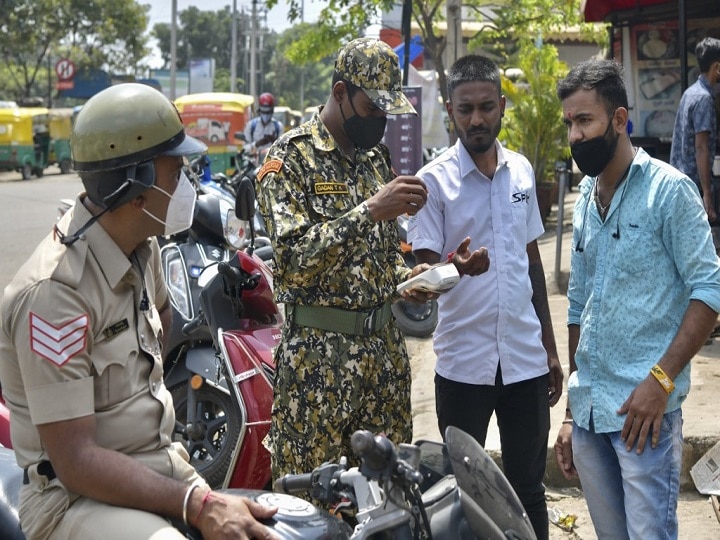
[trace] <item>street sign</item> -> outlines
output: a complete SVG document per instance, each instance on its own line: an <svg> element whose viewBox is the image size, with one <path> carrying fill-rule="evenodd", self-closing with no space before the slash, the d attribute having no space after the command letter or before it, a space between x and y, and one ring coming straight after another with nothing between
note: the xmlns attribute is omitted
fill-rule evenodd
<svg viewBox="0 0 720 540"><path fill-rule="evenodd" d="M74 88L74 81L70 80L61 80L56 83L56 88L59 90L69 90Z"/></svg>
<svg viewBox="0 0 720 540"><path fill-rule="evenodd" d="M75 73L75 65L71 60L67 59L61 59L56 63L55 67L55 71L57 75L59 80L63 81L67 81L72 79Z"/></svg>

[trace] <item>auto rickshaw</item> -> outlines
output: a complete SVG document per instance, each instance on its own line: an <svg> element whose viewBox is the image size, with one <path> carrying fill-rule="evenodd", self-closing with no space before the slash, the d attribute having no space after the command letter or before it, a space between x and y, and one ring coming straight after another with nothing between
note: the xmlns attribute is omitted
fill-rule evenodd
<svg viewBox="0 0 720 540"><path fill-rule="evenodd" d="M71 163L70 141L72 129L73 117L73 108L57 108L49 110L49 124L50 142L49 163L57 164L62 174L66 174L70 172L72 167Z"/></svg>
<svg viewBox="0 0 720 540"><path fill-rule="evenodd" d="M30 179L33 173L39 178L43 176L44 170L49 164L50 143L49 122L49 112L47 108L23 108L19 107L0 109L0 170L15 170L20 172L24 180Z"/></svg>
<svg viewBox="0 0 720 540"><path fill-rule="evenodd" d="M221 173L231 176L236 169L235 161L237 154L243 143L233 135L237 132L242 132L251 117L254 100L253 96L237 93L217 92L190 94L178 97L175 102L182 119L187 134L200 139L208 145L208 154L212 174Z"/></svg>

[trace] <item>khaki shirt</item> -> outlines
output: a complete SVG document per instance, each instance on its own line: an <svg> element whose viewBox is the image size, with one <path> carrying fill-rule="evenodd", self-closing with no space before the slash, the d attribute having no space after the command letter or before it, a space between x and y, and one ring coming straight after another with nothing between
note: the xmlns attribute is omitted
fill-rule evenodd
<svg viewBox="0 0 720 540"><path fill-rule="evenodd" d="M159 339L162 329L158 311L167 301L167 290L163 282L157 241L153 239L138 248L131 262L97 222L86 231L85 238L66 248L52 232L41 243L5 290L2 305L2 329L0 333L0 377L3 395L12 413L11 434L19 466L26 467L48 458L35 425L95 415L97 423L96 441L100 446L130 455L168 449L175 421L171 397L163 383ZM59 231L75 233L91 216L79 199L58 224ZM150 306L145 312L139 310L144 281Z"/></svg>
<svg viewBox="0 0 720 540"><path fill-rule="evenodd" d="M391 169L389 152L383 144L367 151L357 150L354 162L339 148L316 112L310 121L290 131L273 145L258 176L258 198L269 235L273 239L276 297L278 302L337 307L356 310L368 309L382 304L397 295L394 288L411 274L402 257L396 221L373 222L365 202L396 176Z"/></svg>

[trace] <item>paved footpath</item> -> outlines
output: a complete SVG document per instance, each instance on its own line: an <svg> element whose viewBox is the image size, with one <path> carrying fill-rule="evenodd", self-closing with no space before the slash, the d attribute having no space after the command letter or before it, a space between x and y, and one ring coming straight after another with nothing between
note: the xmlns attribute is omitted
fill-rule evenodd
<svg viewBox="0 0 720 540"><path fill-rule="evenodd" d="M720 537L720 525L707 496L698 494L689 474L690 467L720 439L720 422L717 415L720 392L720 337L703 347L693 361L691 391L683 407L685 441L681 482L682 492L679 507L680 539L716 540ZM557 242L557 208L554 208L546 223L546 232L538 241L548 284L548 297L560 359L567 378L568 368L566 315L568 303L565 295L570 262L572 209L578 193L575 189L565 197L560 256L560 264L556 266ZM576 529L568 533L551 524L551 538L596 539L578 481L566 481L557 467L552 446L564 416L565 394L551 411L551 426L548 453L546 484L548 488L548 507L561 515L572 514L577 516ZM432 350L432 339L407 338L413 373L414 439L441 440L436 423L433 380L435 356ZM485 449L494 457L498 456L500 445L496 426L492 420Z"/></svg>

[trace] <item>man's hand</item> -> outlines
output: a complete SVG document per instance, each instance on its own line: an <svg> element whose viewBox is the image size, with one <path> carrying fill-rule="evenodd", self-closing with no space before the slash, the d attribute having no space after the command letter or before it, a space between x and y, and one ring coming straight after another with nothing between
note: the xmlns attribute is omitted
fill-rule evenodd
<svg viewBox="0 0 720 540"><path fill-rule="evenodd" d="M402 291L401 295L405 301L421 304L439 297L439 293L412 289ZM413 267L410 278L414 277L426 270L430 269L433 266L427 263L422 263Z"/></svg>
<svg viewBox="0 0 720 540"><path fill-rule="evenodd" d="M259 140L256 144L258 146L263 146L271 143L275 141L276 137L272 134L267 134Z"/></svg>
<svg viewBox="0 0 720 540"><path fill-rule="evenodd" d="M202 495L207 497L205 503L197 502L190 508L197 513L190 516L190 520L201 532L204 540L225 539L272 539L277 537L257 520L271 518L277 511L277 507L267 507L245 498L216 492ZM193 492L193 498L197 497Z"/></svg>
<svg viewBox="0 0 720 540"><path fill-rule="evenodd" d="M708 216L708 221L712 223L716 220L716 215L713 202L712 194L707 194L703 193L703 201L705 210Z"/></svg>
<svg viewBox="0 0 720 540"><path fill-rule="evenodd" d="M555 454L558 465L564 477L568 480L579 477L573 461L572 440L572 424L562 424L557 437L554 447Z"/></svg>
<svg viewBox="0 0 720 540"><path fill-rule="evenodd" d="M550 408L556 405L562 394L563 382L564 377L561 365L557 355L548 355L549 379L549 389L548 387L549 402Z"/></svg>
<svg viewBox="0 0 720 540"><path fill-rule="evenodd" d="M620 415L627 415L621 434L621 439L626 442L626 450L631 451L637 442L636 454L642 454L649 434L652 433L651 443L652 449L657 446L660 435L663 416L667 405L668 395L664 389L652 375L648 375L633 391L617 412Z"/></svg>
<svg viewBox="0 0 720 540"><path fill-rule="evenodd" d="M425 204L427 200L427 190L424 183L417 177L411 176L398 176L392 181L388 183L367 201L368 210L374 222L392 220L403 214L415 215Z"/></svg>
<svg viewBox="0 0 720 540"><path fill-rule="evenodd" d="M471 241L471 237L466 237L456 250L452 258L452 262L456 267L458 271L461 275L468 275L472 276L479 275L485 272L489 269L490 262L488 252L486 248L482 247L470 253L468 248Z"/></svg>

